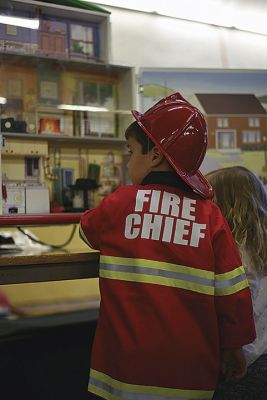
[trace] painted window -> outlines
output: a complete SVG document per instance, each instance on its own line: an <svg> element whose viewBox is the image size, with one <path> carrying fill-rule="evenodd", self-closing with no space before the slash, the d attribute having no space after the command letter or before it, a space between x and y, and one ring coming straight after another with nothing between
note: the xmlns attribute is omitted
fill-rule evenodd
<svg viewBox="0 0 267 400"><path fill-rule="evenodd" d="M250 118L252 117L248 118L248 126L251 127L259 127L260 125L260 119L258 118Z"/></svg>
<svg viewBox="0 0 267 400"><path fill-rule="evenodd" d="M95 58L95 49L94 34L93 29L94 28L75 24L70 24L71 39L70 44L71 46L70 51L72 57L83 58Z"/></svg>
<svg viewBox="0 0 267 400"><path fill-rule="evenodd" d="M252 131L243 131L242 135L243 137L243 143L260 143L261 139L261 135L260 131L256 130L257 131L250 130Z"/></svg>
<svg viewBox="0 0 267 400"><path fill-rule="evenodd" d="M235 149L236 147L236 135L234 131L218 131L216 132L217 140L217 148L220 149Z"/></svg>
<svg viewBox="0 0 267 400"><path fill-rule="evenodd" d="M228 118L223 118L219 117L221 118L217 118L217 126L221 128L227 128L229 126L229 122Z"/></svg>

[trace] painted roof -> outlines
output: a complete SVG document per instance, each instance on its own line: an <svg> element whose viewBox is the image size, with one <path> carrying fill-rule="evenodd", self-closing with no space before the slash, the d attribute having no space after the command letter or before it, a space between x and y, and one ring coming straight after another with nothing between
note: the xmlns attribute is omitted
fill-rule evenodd
<svg viewBox="0 0 267 400"><path fill-rule="evenodd" d="M67 7L71 7L76 8L83 9L91 11L99 12L108 14L112 14L109 11L92 3L90 3L80 0L45 0L46 3L61 5L67 8ZM40 0L38 1L42 1L44 0ZM36 0L32 0L34 1Z"/></svg>
<svg viewBox="0 0 267 400"><path fill-rule="evenodd" d="M229 114L227 115L235 114L267 114L264 108L260 102L254 94L217 94L196 94L195 95L202 106L204 110L207 115L216 114Z"/></svg>

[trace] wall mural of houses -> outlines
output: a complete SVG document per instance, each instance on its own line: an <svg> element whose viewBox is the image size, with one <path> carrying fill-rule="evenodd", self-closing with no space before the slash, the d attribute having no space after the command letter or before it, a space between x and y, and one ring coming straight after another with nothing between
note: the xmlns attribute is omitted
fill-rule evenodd
<svg viewBox="0 0 267 400"><path fill-rule="evenodd" d="M182 70L164 69L141 69L140 74L140 104L143 112L161 98L177 91L181 93L186 99L199 108L207 120L209 131L208 152L200 169L205 173L215 169L233 165L243 165L255 172L267 184L267 71L239 70L228 70L186 69Z"/></svg>

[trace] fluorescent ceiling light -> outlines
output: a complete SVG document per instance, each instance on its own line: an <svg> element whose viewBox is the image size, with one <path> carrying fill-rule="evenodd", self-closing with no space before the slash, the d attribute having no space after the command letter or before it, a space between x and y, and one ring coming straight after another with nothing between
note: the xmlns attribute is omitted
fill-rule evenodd
<svg viewBox="0 0 267 400"><path fill-rule="evenodd" d="M219 26L267 35L266 14L262 13L261 10L253 8L253 2L251 7L246 6L241 2L218 0L183 0L185 1L161 0L102 0L93 2L99 4L128 9L167 16L195 22L199 22Z"/></svg>
<svg viewBox="0 0 267 400"><path fill-rule="evenodd" d="M7 100L5 97L0 97L0 104L6 104Z"/></svg>
<svg viewBox="0 0 267 400"><path fill-rule="evenodd" d="M107 112L120 114L131 115L131 111L129 110L119 110L121 109L114 110L110 110L104 107L87 106L75 105L61 104L57 106L57 108L63 110L76 111L80 111L99 112Z"/></svg>
<svg viewBox="0 0 267 400"><path fill-rule="evenodd" d="M79 111L83 111L100 112L106 112L110 111L108 109L103 107L85 106L75 105L61 104L56 108L64 110Z"/></svg>
<svg viewBox="0 0 267 400"><path fill-rule="evenodd" d="M35 19L17 17L4 15L0 15L0 23L8 25L13 25L21 27L29 28L30 29L38 29L39 27L39 19L37 18L33 18Z"/></svg>

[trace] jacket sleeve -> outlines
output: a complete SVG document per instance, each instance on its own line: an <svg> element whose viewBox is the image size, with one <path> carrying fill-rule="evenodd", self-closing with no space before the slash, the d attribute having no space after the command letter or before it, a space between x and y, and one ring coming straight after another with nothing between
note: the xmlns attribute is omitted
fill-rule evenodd
<svg viewBox="0 0 267 400"><path fill-rule="evenodd" d="M101 216L101 207L99 206L97 207L89 210L84 213L81 218L80 222L79 231L80 237L90 248L94 249L99 250L100 246L100 238Z"/></svg>
<svg viewBox="0 0 267 400"><path fill-rule="evenodd" d="M213 245L216 269L215 270L215 304L217 313L220 336L220 347L225 349L238 348L248 343L252 342L255 338L255 328L253 316L253 310L250 291L244 268L243 268L237 246L227 223L221 214L220 219L220 226L213 238Z"/></svg>
<svg viewBox="0 0 267 400"><path fill-rule="evenodd" d="M93 249L100 250L101 248L101 242L102 232L116 223L117 214L120 209L120 204L119 199L123 188L119 188L103 199L98 206L85 212L81 217L79 231L81 239L90 247Z"/></svg>
<svg viewBox="0 0 267 400"><path fill-rule="evenodd" d="M80 222L79 233L81 238L87 245L93 249L100 250L101 231L106 220L108 216L106 209L109 208L105 205L109 203L111 197L112 199L112 194L103 199L98 206L92 209L86 211L81 217Z"/></svg>

